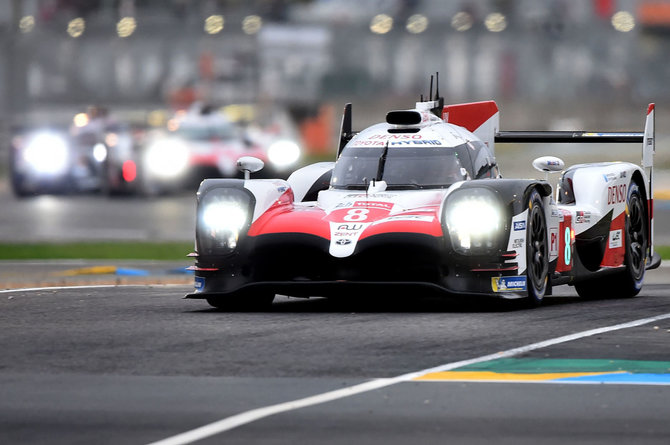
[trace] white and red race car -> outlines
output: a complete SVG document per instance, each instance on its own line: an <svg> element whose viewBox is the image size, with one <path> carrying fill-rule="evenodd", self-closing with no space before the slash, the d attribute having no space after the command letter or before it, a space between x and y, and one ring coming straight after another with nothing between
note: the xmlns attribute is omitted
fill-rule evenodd
<svg viewBox="0 0 670 445"><path fill-rule="evenodd" d="M300 148L296 143L286 140L279 140L267 146L247 136L241 128L221 113L209 106L196 103L188 110L181 111L168 121L166 131L152 133L147 139L143 159L143 171L144 185L147 192L152 193L182 189L191 185L197 186L205 177L234 177L239 174L236 164L238 158L245 156L257 157L268 163L271 171L274 175L284 174L284 179L299 160Z"/></svg>
<svg viewBox="0 0 670 445"><path fill-rule="evenodd" d="M641 291L645 270L658 267L661 258L653 250L653 204L654 104L649 105L644 132L610 133L499 131L498 107L493 101L444 106L438 93L433 100L418 102L413 109L388 112L385 121L358 132L352 132L350 103L345 108L337 161L313 164L297 170L286 180L248 179L262 164L255 158L242 158L238 162L247 179L208 179L202 182L197 194L195 291L186 297L204 299L217 308L258 308L269 305L276 294L300 297L342 295L389 290L409 296L418 288L453 295L475 295L519 299L537 306L555 285L572 284L580 295L607 294L632 297ZM555 157L539 157L532 164L541 171L563 171L555 194L548 180L502 179L494 155L495 144L505 142L639 142L642 146L642 164L611 162L575 165L565 169L563 161Z"/></svg>

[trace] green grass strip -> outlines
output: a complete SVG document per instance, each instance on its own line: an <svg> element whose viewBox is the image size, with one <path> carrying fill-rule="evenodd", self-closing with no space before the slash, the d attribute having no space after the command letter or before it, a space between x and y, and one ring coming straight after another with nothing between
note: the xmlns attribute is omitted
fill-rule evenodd
<svg viewBox="0 0 670 445"><path fill-rule="evenodd" d="M115 242L83 242L61 243L0 243L0 260L49 259L122 259L155 260L174 260L185 259L188 254L194 250L193 242L135 242L127 241Z"/></svg>
<svg viewBox="0 0 670 445"><path fill-rule="evenodd" d="M499 373L526 373L531 374L565 372L608 372L625 371L633 373L647 373L670 374L670 362L666 361L611 360L603 359L544 359L522 358L504 358L471 365L456 369L456 371L487 371Z"/></svg>
<svg viewBox="0 0 670 445"><path fill-rule="evenodd" d="M670 246L656 246L655 244L654 248L655 252L656 252L660 254L662 259L666 260L670 259Z"/></svg>

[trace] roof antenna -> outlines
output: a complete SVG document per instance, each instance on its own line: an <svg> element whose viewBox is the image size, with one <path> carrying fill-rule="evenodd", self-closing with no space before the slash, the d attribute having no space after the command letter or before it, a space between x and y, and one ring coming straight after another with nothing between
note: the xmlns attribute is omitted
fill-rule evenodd
<svg viewBox="0 0 670 445"><path fill-rule="evenodd" d="M420 94L420 102L424 102L424 99L423 94Z"/></svg>
<svg viewBox="0 0 670 445"><path fill-rule="evenodd" d="M436 93L434 97L433 102L435 106L430 110L435 116L442 118L442 114L444 105L444 98L441 97L439 93L439 72L436 72ZM431 97L432 95L432 75L431 77Z"/></svg>
<svg viewBox="0 0 670 445"><path fill-rule="evenodd" d="M429 101L432 96L433 86L433 75L431 75L430 78L430 82L429 97Z"/></svg>

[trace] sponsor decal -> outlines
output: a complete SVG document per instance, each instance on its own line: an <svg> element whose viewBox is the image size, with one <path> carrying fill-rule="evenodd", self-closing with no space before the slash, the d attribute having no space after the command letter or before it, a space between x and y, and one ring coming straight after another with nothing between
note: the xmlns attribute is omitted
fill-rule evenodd
<svg viewBox="0 0 670 445"><path fill-rule="evenodd" d="M491 282L493 292L507 292L524 291L527 289L527 285L526 276L509 276L505 277L491 277Z"/></svg>
<svg viewBox="0 0 670 445"><path fill-rule="evenodd" d="M332 234L333 239L334 238L339 237L355 237L359 235L359 231L337 231Z"/></svg>
<svg viewBox="0 0 670 445"><path fill-rule="evenodd" d="M353 207L361 207L376 208L385 210L390 211L392 210L394 204L389 202L367 201L357 201L353 203Z"/></svg>
<svg viewBox="0 0 670 445"><path fill-rule="evenodd" d="M205 286L205 278L203 277L196 276L195 278L194 287L196 292L202 292Z"/></svg>
<svg viewBox="0 0 670 445"><path fill-rule="evenodd" d="M616 177L617 177L615 173L610 173L608 174L603 174L603 177L606 183L607 183L616 179Z"/></svg>
<svg viewBox="0 0 670 445"><path fill-rule="evenodd" d="M607 203L608 205L620 203L625 202L627 198L627 185L625 184L614 186L608 186L607 196Z"/></svg>
<svg viewBox="0 0 670 445"><path fill-rule="evenodd" d="M525 230L526 228L526 222L524 221L515 221L513 225L513 230L516 231Z"/></svg>
<svg viewBox="0 0 670 445"><path fill-rule="evenodd" d="M413 139L421 139L424 137L420 134L376 134L369 137L369 139L373 140L377 139L386 140Z"/></svg>
<svg viewBox="0 0 670 445"><path fill-rule="evenodd" d="M553 228L549 230L550 246L549 252L550 256L550 259L558 256L559 248L558 230L557 228Z"/></svg>
<svg viewBox="0 0 670 445"><path fill-rule="evenodd" d="M435 145L439 146L443 145L442 141L438 140L411 140L395 141L389 142L378 140L365 140L361 141L356 141L354 147L368 147L370 146L375 147L384 146L388 143L389 145L396 146L405 146L428 145Z"/></svg>
<svg viewBox="0 0 670 445"><path fill-rule="evenodd" d="M366 141L356 141L354 145L356 147L377 146L385 146L387 142L383 141L374 141L368 140Z"/></svg>
<svg viewBox="0 0 670 445"><path fill-rule="evenodd" d="M395 141L388 143L392 146L396 146L397 145L401 146L418 145L442 145L442 142L439 140L409 140L407 141Z"/></svg>
<svg viewBox="0 0 670 445"><path fill-rule="evenodd" d="M587 211L576 211L576 217L575 221L579 224L584 223L590 223L591 219L591 213Z"/></svg>
<svg viewBox="0 0 670 445"><path fill-rule="evenodd" d="M434 217L425 215L398 215L396 216L392 216L379 221L379 223L383 222L402 221L411 221L430 222L434 222Z"/></svg>
<svg viewBox="0 0 670 445"><path fill-rule="evenodd" d="M606 133L590 132L586 132L582 134L582 136L595 137L609 136L613 134L614 134L619 137L634 137L639 136L639 134L633 133L620 132L614 133Z"/></svg>
<svg viewBox="0 0 670 445"><path fill-rule="evenodd" d="M355 194L351 194L345 195L345 198L353 199L360 198L373 198L388 199L392 199L399 195L393 194L383 193L373 194L357 193Z"/></svg>
<svg viewBox="0 0 670 445"><path fill-rule="evenodd" d="M359 231L363 229L363 224L339 224L341 225L337 226L337 230L352 231Z"/></svg>
<svg viewBox="0 0 670 445"><path fill-rule="evenodd" d="M525 239L521 238L522 239L514 239L512 245L512 249L519 249L523 248L525 243Z"/></svg>
<svg viewBox="0 0 670 445"><path fill-rule="evenodd" d="M287 191L285 190L289 189L285 186L280 186L282 187L278 187L277 190L278 192L283 193Z"/></svg>
<svg viewBox="0 0 670 445"><path fill-rule="evenodd" d="M622 230L620 229L618 230L614 230L609 232L609 248L618 248L622 247Z"/></svg>
<svg viewBox="0 0 670 445"><path fill-rule="evenodd" d="M603 174L606 183L618 179L624 179L628 176L626 171L622 171L617 174L618 173L613 173Z"/></svg>
<svg viewBox="0 0 670 445"><path fill-rule="evenodd" d="M370 224L369 222L361 222L367 218L368 209L360 209L351 208L344 217L347 222L337 221L330 221L331 237L331 242L329 252L332 256L340 258L346 257L352 254L361 235ZM356 220L349 222L346 218L347 216Z"/></svg>

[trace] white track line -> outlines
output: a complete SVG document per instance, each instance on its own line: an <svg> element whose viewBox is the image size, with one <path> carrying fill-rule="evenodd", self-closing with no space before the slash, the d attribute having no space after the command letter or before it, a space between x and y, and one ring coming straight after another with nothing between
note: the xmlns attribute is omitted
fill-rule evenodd
<svg viewBox="0 0 670 445"><path fill-rule="evenodd" d="M25 292L46 291L76 289L92 289L105 288L128 287L181 287L185 284L166 284L162 283L148 284L139 284L120 284L86 285L58 286L25 288L17 288L0 290L0 294L9 293Z"/></svg>
<svg viewBox="0 0 670 445"><path fill-rule="evenodd" d="M471 359L446 364L386 379L377 379L357 385L300 399L247 411L153 443L148 445L184 445L216 435L269 416L320 404L390 386L399 383L410 381L422 375L429 373L447 371L461 367L490 360L510 357L534 350L599 334L638 326L670 318L670 313L606 327L589 330L499 352Z"/></svg>
<svg viewBox="0 0 670 445"><path fill-rule="evenodd" d="M60 286L44 287L22 288L16 288L12 289L0 290L0 294L5 293L27 292L44 291L58 290L73 289L84 289L88 288L92 289L99 288L106 288L126 286L139 286L137 285L77 285L75 286Z"/></svg>

